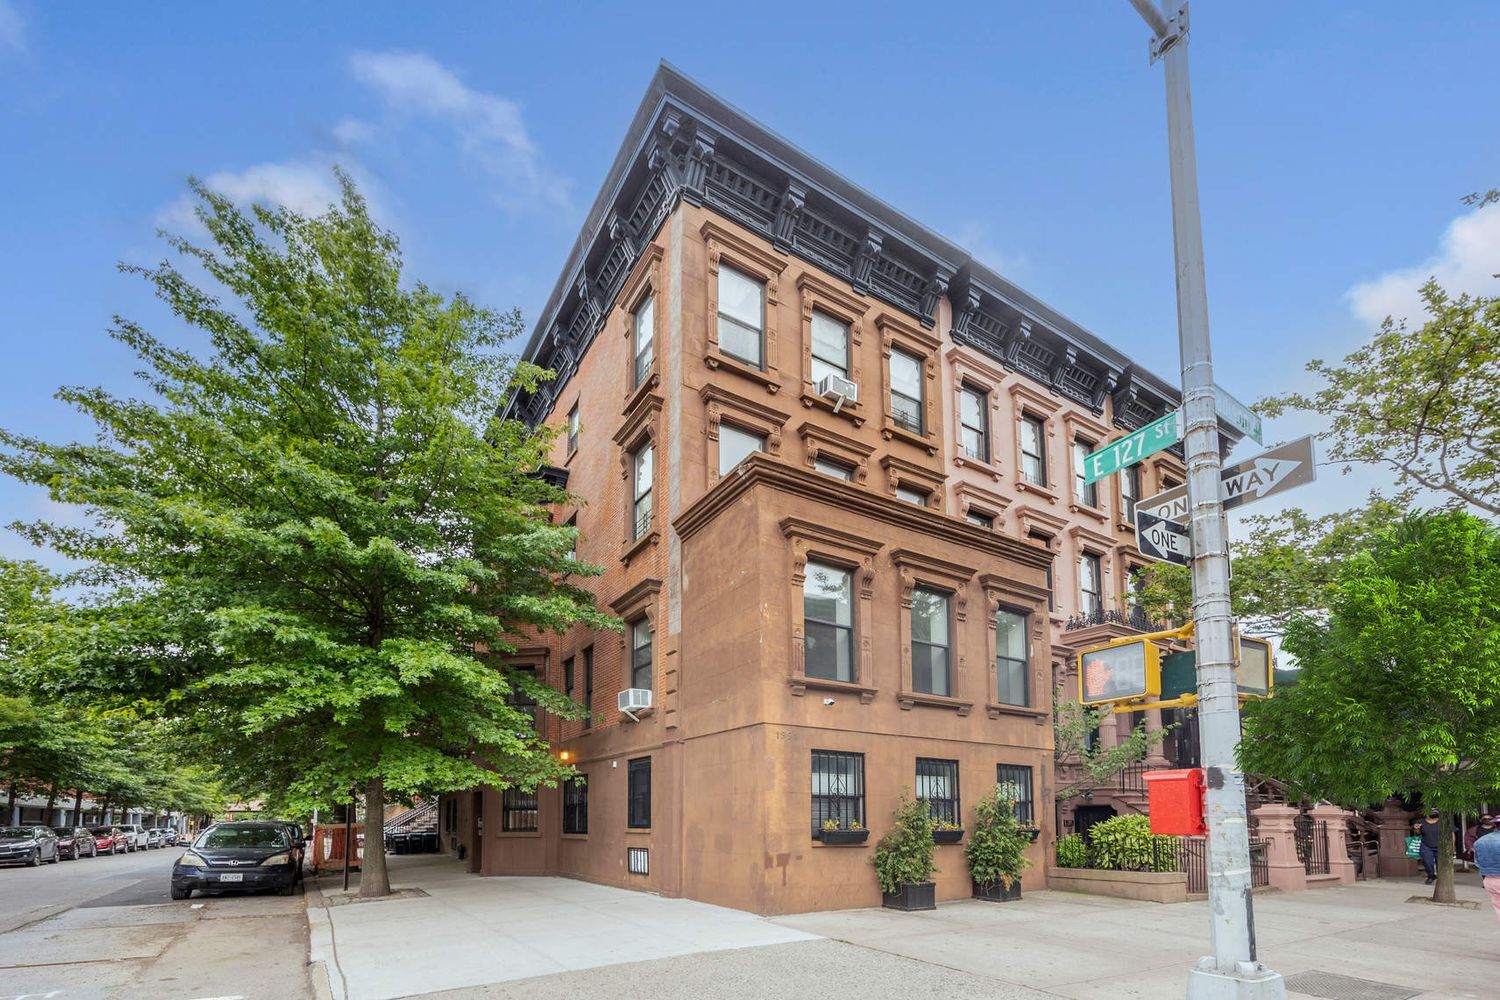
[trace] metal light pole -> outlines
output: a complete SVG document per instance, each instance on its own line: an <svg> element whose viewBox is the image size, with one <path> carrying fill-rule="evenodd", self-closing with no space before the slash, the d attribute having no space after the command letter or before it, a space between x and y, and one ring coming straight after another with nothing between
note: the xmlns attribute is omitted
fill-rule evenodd
<svg viewBox="0 0 1500 1000"><path fill-rule="evenodd" d="M1284 979L1256 961L1251 875L1243 775L1237 771L1235 752L1241 733L1231 633L1227 531L1220 495L1221 462L1211 355L1188 69L1188 4L1164 0L1159 11L1150 0L1130 0L1152 30L1151 59L1165 61L1169 150L1190 525L1193 549L1192 578L1197 646L1198 706L1202 763L1205 769L1208 852L1207 862L1212 953L1189 972L1188 1000L1278 1000L1285 997Z"/></svg>

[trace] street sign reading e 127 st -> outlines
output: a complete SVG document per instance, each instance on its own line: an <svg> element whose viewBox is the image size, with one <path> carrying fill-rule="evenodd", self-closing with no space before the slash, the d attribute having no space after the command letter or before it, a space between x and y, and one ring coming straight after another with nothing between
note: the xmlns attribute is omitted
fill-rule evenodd
<svg viewBox="0 0 1500 1000"><path fill-rule="evenodd" d="M1085 457L1083 461L1084 483L1092 483L1121 469L1136 463L1156 452L1175 444L1182 439L1183 426L1179 410L1173 410L1161 418Z"/></svg>

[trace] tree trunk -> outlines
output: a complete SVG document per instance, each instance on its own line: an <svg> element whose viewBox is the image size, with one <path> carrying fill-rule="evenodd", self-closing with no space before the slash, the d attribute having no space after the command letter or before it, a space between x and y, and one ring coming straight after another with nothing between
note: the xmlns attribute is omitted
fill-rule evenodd
<svg viewBox="0 0 1500 1000"><path fill-rule="evenodd" d="M58 787L56 782L52 782L49 787L49 794L44 813L43 822L43 826L50 826L54 825L54 820L53 813L58 795Z"/></svg>
<svg viewBox="0 0 1500 1000"><path fill-rule="evenodd" d="M82 789L75 789L74 793L75 797L75 805L72 817L71 825L75 827L82 825L83 800L84 792Z"/></svg>
<svg viewBox="0 0 1500 1000"><path fill-rule="evenodd" d="M1439 815L1439 834L1440 840L1437 857L1437 875L1432 898L1432 902L1452 904L1457 902L1453 874L1454 841L1451 814L1444 812Z"/></svg>
<svg viewBox="0 0 1500 1000"><path fill-rule="evenodd" d="M100 807L98 823L105 826L109 825L109 813L110 801L106 798L100 802Z"/></svg>
<svg viewBox="0 0 1500 1000"><path fill-rule="evenodd" d="M391 891L384 849L384 801L383 778L377 775L368 779L365 798L365 836L359 890L359 897L379 897L389 895Z"/></svg>
<svg viewBox="0 0 1500 1000"><path fill-rule="evenodd" d="M15 781L9 783L6 824L15 825L19 823L19 818L16 813L17 785Z"/></svg>

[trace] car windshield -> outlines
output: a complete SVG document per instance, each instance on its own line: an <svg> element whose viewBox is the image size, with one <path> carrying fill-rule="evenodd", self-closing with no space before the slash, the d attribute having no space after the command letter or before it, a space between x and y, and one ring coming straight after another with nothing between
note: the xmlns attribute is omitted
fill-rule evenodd
<svg viewBox="0 0 1500 1000"><path fill-rule="evenodd" d="M204 848L230 849L237 848L272 848L288 846L284 830L273 827L226 827L215 827L203 835L196 846Z"/></svg>
<svg viewBox="0 0 1500 1000"><path fill-rule="evenodd" d="M97 828L93 828L91 832L97 835L104 836L109 836L112 832L111 828L107 827L99 827Z"/></svg>
<svg viewBox="0 0 1500 1000"><path fill-rule="evenodd" d="M74 835L73 829L68 827L52 827L53 831L60 836L66 836L70 837Z"/></svg>
<svg viewBox="0 0 1500 1000"><path fill-rule="evenodd" d="M0 829L0 840L9 840L32 839L32 833L30 828L18 827L6 827Z"/></svg>

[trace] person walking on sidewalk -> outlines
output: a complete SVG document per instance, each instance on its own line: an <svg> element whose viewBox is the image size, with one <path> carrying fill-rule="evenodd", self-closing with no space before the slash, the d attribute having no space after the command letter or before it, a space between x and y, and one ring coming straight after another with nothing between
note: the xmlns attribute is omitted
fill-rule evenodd
<svg viewBox="0 0 1500 1000"><path fill-rule="evenodd" d="M1429 809L1422 821L1417 824L1417 834L1420 839L1420 859L1426 875L1426 885L1436 882L1438 849L1440 844L1440 827L1438 809Z"/></svg>
<svg viewBox="0 0 1500 1000"><path fill-rule="evenodd" d="M1488 832L1482 832L1474 843L1474 859L1482 878L1483 884L1489 895L1498 920L1500 917L1500 833L1496 832L1495 826L1491 825Z"/></svg>

